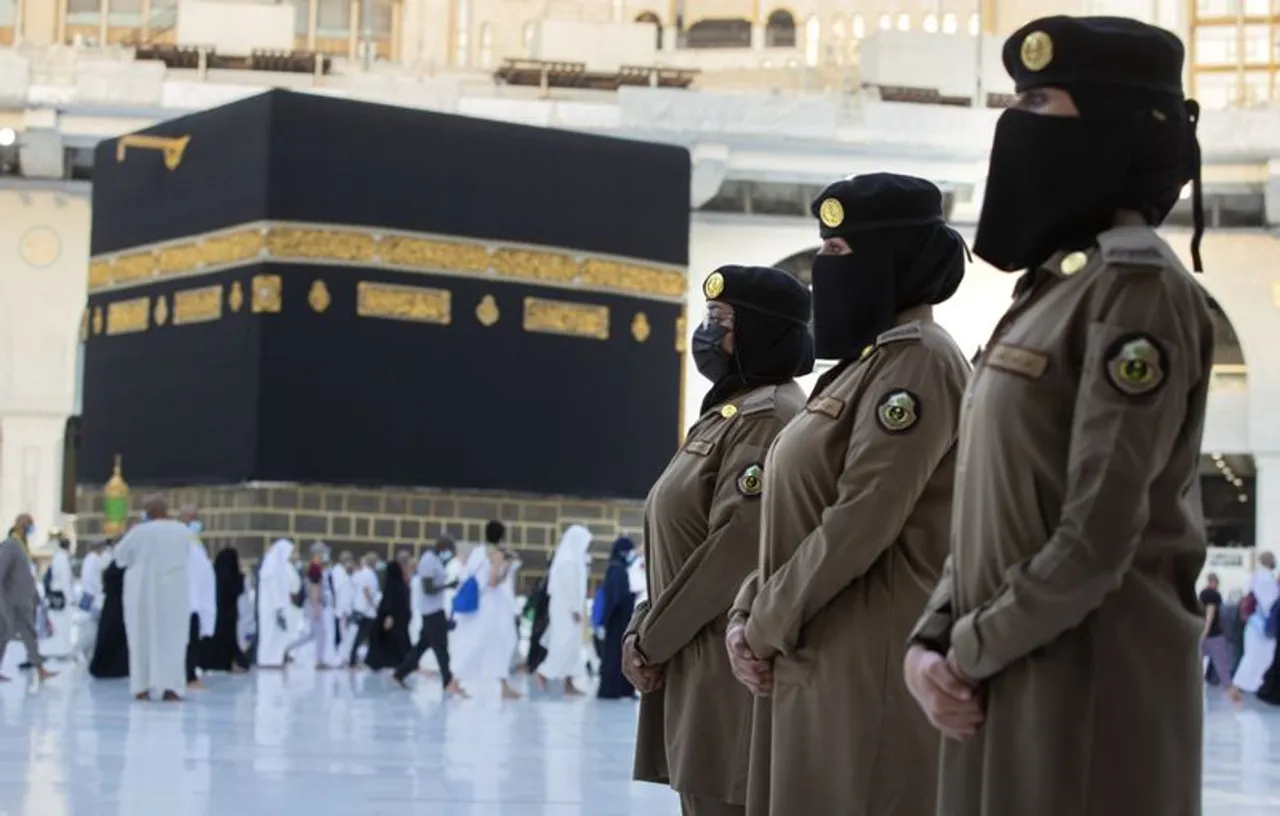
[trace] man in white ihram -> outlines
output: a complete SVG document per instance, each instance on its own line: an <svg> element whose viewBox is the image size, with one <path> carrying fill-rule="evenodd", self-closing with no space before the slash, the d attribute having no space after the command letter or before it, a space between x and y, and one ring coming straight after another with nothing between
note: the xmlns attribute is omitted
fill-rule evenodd
<svg viewBox="0 0 1280 816"><path fill-rule="evenodd" d="M165 701L181 701L178 690L186 687L185 657L191 611L189 581L191 531L184 525L168 517L168 506L161 496L149 496L144 503L145 519L126 534L114 549L114 561L125 570L123 608L129 651L130 686L136 700L147 700L157 691Z"/></svg>
<svg viewBox="0 0 1280 816"><path fill-rule="evenodd" d="M582 667L583 633L583 610L586 600L588 577L587 553L592 539L590 531L582 525L573 525L566 530L554 554L547 581L549 624L542 643L547 650L547 656L538 668L537 681L542 688L546 689L548 679L563 678L564 695L574 697L583 695L574 685L573 678Z"/></svg>

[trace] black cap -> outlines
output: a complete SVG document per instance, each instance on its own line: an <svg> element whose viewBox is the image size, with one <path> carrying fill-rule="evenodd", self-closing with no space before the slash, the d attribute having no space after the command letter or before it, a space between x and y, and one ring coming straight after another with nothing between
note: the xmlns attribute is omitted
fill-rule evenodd
<svg viewBox="0 0 1280 816"><path fill-rule="evenodd" d="M1052 16L1032 21L1015 32L1005 43L1002 54L1003 63L1019 93L1033 88L1069 86L1076 83L1133 88L1183 97L1182 76L1185 51L1179 37L1166 30L1128 18Z"/></svg>
<svg viewBox="0 0 1280 816"><path fill-rule="evenodd" d="M504 539L506 534L506 530L505 525L500 521L492 520L486 523L485 536L487 543L496 545Z"/></svg>
<svg viewBox="0 0 1280 816"><path fill-rule="evenodd" d="M942 195L938 187L929 181L911 176L888 173L871 173L837 181L829 185L811 204L811 214L820 221L820 235L824 239L872 230L943 222Z"/></svg>
<svg viewBox="0 0 1280 816"><path fill-rule="evenodd" d="M727 265L719 268L706 277L703 283L703 293L707 300L713 300L807 325L811 315L811 297L808 288L790 273L769 267Z"/></svg>

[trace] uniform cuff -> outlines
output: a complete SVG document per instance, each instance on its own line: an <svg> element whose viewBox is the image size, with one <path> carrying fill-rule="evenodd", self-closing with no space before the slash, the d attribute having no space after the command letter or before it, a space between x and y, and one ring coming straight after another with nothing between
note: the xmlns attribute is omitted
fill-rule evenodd
<svg viewBox="0 0 1280 816"><path fill-rule="evenodd" d="M950 651L953 656L957 666L966 678L975 682L980 682L998 673L1004 667L984 646L978 624L979 608L957 620L951 630L950 637Z"/></svg>
<svg viewBox="0 0 1280 816"><path fill-rule="evenodd" d="M950 651L952 643L952 631L953 621L948 609L943 611L927 612L918 622L908 638L908 646L919 645L944 655Z"/></svg>
<svg viewBox="0 0 1280 816"><path fill-rule="evenodd" d="M759 623L757 616L751 616L746 619L744 635L748 645L757 659L764 660L771 659L776 652L768 644L768 638Z"/></svg>

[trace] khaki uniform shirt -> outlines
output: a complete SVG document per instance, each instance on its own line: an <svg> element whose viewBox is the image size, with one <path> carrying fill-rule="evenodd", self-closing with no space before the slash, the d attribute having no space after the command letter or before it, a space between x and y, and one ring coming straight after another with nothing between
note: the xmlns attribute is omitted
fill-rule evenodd
<svg viewBox="0 0 1280 816"><path fill-rule="evenodd" d="M644 530L649 601L639 604L628 632L638 632L637 647L652 665L665 665L664 688L641 698L634 773L637 780L667 783L682 793L737 805L745 801L751 706L751 695L732 675L724 643L728 611L739 585L756 563L765 454L781 428L804 407L804 394L795 382L761 387L707 411L693 426L683 446L654 485L646 503Z"/></svg>
<svg viewBox="0 0 1280 816"><path fill-rule="evenodd" d="M804 412L781 433L768 459L758 578L746 581L734 609L747 616L745 636L756 656L774 661L774 693L756 701L751 753L748 816L914 816L931 811L935 796L937 736L909 695L902 676L903 642L939 576L947 554L959 409L970 368L966 357L924 306L900 315L900 326L882 334L865 358L825 374Z"/></svg>
<svg viewBox="0 0 1280 816"><path fill-rule="evenodd" d="M964 742L944 741L938 814L949 816L1109 816L1122 813L1187 816L1200 814L1202 690L1198 643L1202 622L1195 587L1207 549L1199 495L1198 467L1213 349L1213 330L1205 294L1165 243L1150 228L1121 227L1102 234L1091 252L1056 256L1022 280L1014 303L995 331L970 385L961 427L950 564L913 636L953 653L961 671L983 684L987 720L977 736Z"/></svg>

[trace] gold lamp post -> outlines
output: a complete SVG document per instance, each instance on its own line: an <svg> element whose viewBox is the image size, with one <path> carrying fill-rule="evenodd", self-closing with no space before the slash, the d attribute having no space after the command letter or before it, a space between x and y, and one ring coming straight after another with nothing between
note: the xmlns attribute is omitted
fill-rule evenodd
<svg viewBox="0 0 1280 816"><path fill-rule="evenodd" d="M118 454L114 458L113 474L104 487L104 511L103 534L114 537L123 534L126 529L130 505L129 498L129 488L122 475L122 456Z"/></svg>

